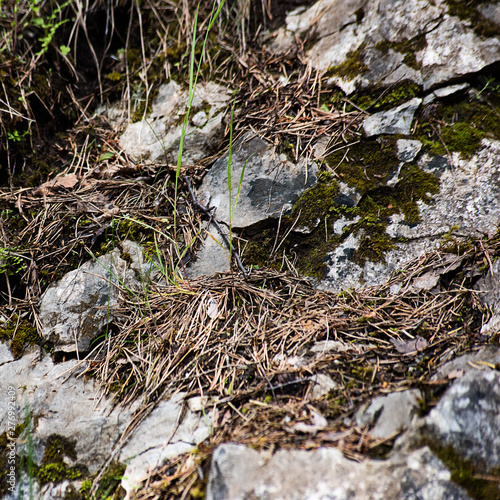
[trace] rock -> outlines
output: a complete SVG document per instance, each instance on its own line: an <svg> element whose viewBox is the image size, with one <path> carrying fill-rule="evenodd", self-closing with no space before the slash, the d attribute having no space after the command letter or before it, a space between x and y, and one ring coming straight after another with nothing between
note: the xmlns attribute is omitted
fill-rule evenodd
<svg viewBox="0 0 500 500"><path fill-rule="evenodd" d="M241 445L223 444L216 448L213 454L207 492L207 500L232 500L247 498L273 500L281 499L294 500L339 499L365 500L379 498L390 500L405 498L425 498L431 499L446 498L458 500L471 498L450 480L450 473L438 459L425 447L412 452L407 455L395 455L387 460L366 460L359 463L346 459L338 449L323 447L313 451L295 450L281 450L271 456L266 452L259 452Z"/></svg>
<svg viewBox="0 0 500 500"><path fill-rule="evenodd" d="M426 438L443 447L451 446L455 454L463 459L471 460L476 465L483 466L487 469L498 468L500 464L500 434L499 430L500 400L500 372L491 370L486 372L476 371L468 373L456 381L440 400L425 420L424 434Z"/></svg>
<svg viewBox="0 0 500 500"><path fill-rule="evenodd" d="M104 332L106 326L113 318L112 308L118 303L118 290L114 284L119 282L131 287L138 286L134 271L127 269L127 262L120 258L120 253L117 249L112 252L97 259L85 263L77 269L68 273L58 282L50 286L42 296L40 307L40 319L44 340L53 343L57 351L69 351L86 352L90 350L91 342Z"/></svg>
<svg viewBox="0 0 500 500"><path fill-rule="evenodd" d="M231 261L229 253L225 246L219 233L214 225L210 224L207 230L207 235L204 241L202 248L197 252L196 259L193 263L190 263L186 270L188 277L193 278L204 275L209 276L222 272L230 271L230 263Z"/></svg>
<svg viewBox="0 0 500 500"><path fill-rule="evenodd" d="M438 247L442 236L454 230L460 233L461 237L479 237L483 235L492 235L500 220L500 210L496 202L500 197L500 187L497 180L500 175L500 141L483 138L479 150L469 158L462 157L459 153L452 153L448 159L430 156L425 154L418 158L418 165L424 171L436 175L439 179L440 188L439 193L433 194L429 203L418 202L421 222L409 225L401 214L393 215L385 232L394 240L407 239L406 243L395 243L395 248L385 253L385 262L375 262L367 261L362 267L351 260L360 243L361 235L350 234L340 245L327 255L327 272L319 287L336 292L348 287L371 286L380 284L390 277L392 273L410 261ZM497 320L495 314L491 319L491 326L485 326L484 333L494 331ZM490 278L485 278L484 286L489 290L496 290L494 282L489 282ZM493 305L496 291L486 297Z"/></svg>
<svg viewBox="0 0 500 500"><path fill-rule="evenodd" d="M195 413L184 407L184 394L180 393L175 395L169 401L161 401L148 417L138 427L131 438L121 450L119 461L128 464L121 483L127 494L127 498L131 498L135 490L155 469L159 467L167 460L189 451L208 437L210 432L211 412L201 413Z"/></svg>
<svg viewBox="0 0 500 500"><path fill-rule="evenodd" d="M364 120L363 125L364 131L367 137L383 134L409 134L415 111L417 110L422 100L418 98L415 98L399 106L388 111L373 114Z"/></svg>
<svg viewBox="0 0 500 500"><path fill-rule="evenodd" d="M491 316L486 323L481 326L481 334L486 335L490 335L500 330L500 264L499 260L495 260L487 273L479 279L474 288L479 291L479 296L484 305L492 312Z"/></svg>
<svg viewBox="0 0 500 500"><path fill-rule="evenodd" d="M25 420L25 408L29 413L33 428L32 435L35 446L37 463L41 463L47 442L52 436L60 435L74 442L76 457L74 462L86 467L93 474L110 452L114 444L127 425L134 408L113 408L112 400L100 399L100 389L96 382L91 379L87 381L77 376L86 367L76 360L55 364L48 355L39 361L39 351L0 366L0 405L6 408L8 386L14 387L16 391L17 418L16 425ZM8 423L7 411L0 418L0 433L6 432ZM19 447L26 446L26 440L20 440Z"/></svg>
<svg viewBox="0 0 500 500"><path fill-rule="evenodd" d="M130 155L137 158L148 158L153 160L164 154L167 161L175 164L181 135L183 119L187 111L188 93L173 80L166 84L161 86L154 102L152 112L144 119L128 125L120 139L120 145ZM222 131L223 110L231 98L231 92L226 88L212 82L198 83L195 90L191 111L191 122L186 131L183 152L183 163L194 163L209 155L218 144Z"/></svg>
<svg viewBox="0 0 500 500"><path fill-rule="evenodd" d="M368 406L361 409L355 414L356 425L363 426L375 424L370 434L373 438L380 439L384 439L392 437L401 432L409 428L418 410L418 401L422 397L419 390L415 389L392 393L378 397L371 401Z"/></svg>
<svg viewBox="0 0 500 500"><path fill-rule="evenodd" d="M209 192L211 196L210 206L215 206L217 219L234 228L244 228L271 217L276 218L290 210L298 197L308 188L316 183L316 165L301 158L296 165L287 160L285 155L277 156L272 147L265 141L255 136L248 135L233 146L231 172L231 204L229 199L228 170L228 154L216 161L203 180L198 192ZM236 206L237 194L241 186L240 196Z"/></svg>
<svg viewBox="0 0 500 500"><path fill-rule="evenodd" d="M488 371L500 365L500 348L495 346L488 346L476 352L466 354L446 363L438 369L436 373L432 375L431 380L437 380L449 378L459 378L469 372L478 371Z"/></svg>
<svg viewBox="0 0 500 500"><path fill-rule="evenodd" d="M397 156L400 161L405 162L409 162L413 161L421 149L422 145L420 141L416 140L406 139L399 139L397 142Z"/></svg>
<svg viewBox="0 0 500 500"><path fill-rule="evenodd" d="M15 425L25 421L25 410L29 412L32 428L32 438L35 451L34 462L40 466L48 445L57 438L74 447L74 457L64 456L68 466L86 467L90 474L95 473L108 456L116 443L131 421L132 415L141 406L139 401L128 407L116 406L111 399L102 397L100 387L96 381L78 376L86 366L77 360L54 364L48 355L39 362L37 352L26 355L19 359L0 365L0 405L6 409L10 386L15 389L16 413ZM184 407L183 394L177 394L169 400L161 401L139 426L120 452L119 461L128 465L122 483L129 495L147 476L148 472L161 465L163 461L190 450L209 436L210 429L211 411L195 412ZM65 481L59 484L43 486L40 498L53 498L57 491L62 494L75 486L73 482ZM5 433L13 421L6 411L0 417L0 433ZM27 440L25 435L19 441L16 453L26 455ZM20 498L20 493L17 489L15 499ZM35 492L39 489L35 481Z"/></svg>
<svg viewBox="0 0 500 500"><path fill-rule="evenodd" d="M321 373L317 373L310 378L313 383L311 394L311 399L318 399L328 394L330 391L338 388L338 385L329 375Z"/></svg>
<svg viewBox="0 0 500 500"><path fill-rule="evenodd" d="M447 97L470 87L471 86L467 83L452 85L437 89L432 92L426 96L423 100L422 104L425 106L429 104L439 98Z"/></svg>
<svg viewBox="0 0 500 500"><path fill-rule="evenodd" d="M446 1L414 0L403 2L340 0L333 5L330 0L321 0L304 11L295 11L286 17L286 26L271 36L270 49L283 52L295 44L295 36L302 36L314 32L315 43L307 53L307 58L316 69L333 73L331 81L342 88L348 94L359 88L391 85L404 80L408 80L429 89L462 76L475 73L500 60L500 41L495 37L486 38L475 33L469 21L448 14L449 9ZM497 23L499 9L493 4L486 4L477 9L481 14Z"/></svg>

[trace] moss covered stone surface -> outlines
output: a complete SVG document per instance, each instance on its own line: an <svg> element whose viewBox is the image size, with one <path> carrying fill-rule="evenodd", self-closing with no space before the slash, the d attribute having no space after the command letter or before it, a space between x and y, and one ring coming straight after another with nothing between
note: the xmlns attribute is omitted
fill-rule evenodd
<svg viewBox="0 0 500 500"><path fill-rule="evenodd" d="M29 346L37 345L41 342L36 328L29 321L25 320L18 322L16 315L12 320L3 327L0 328L0 340L7 342L9 342L9 346L15 358L20 358Z"/></svg>

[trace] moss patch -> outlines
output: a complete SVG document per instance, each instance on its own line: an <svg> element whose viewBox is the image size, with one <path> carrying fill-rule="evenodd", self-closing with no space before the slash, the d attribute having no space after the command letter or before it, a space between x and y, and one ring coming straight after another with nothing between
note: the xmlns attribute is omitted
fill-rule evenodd
<svg viewBox="0 0 500 500"><path fill-rule="evenodd" d="M486 137L500 139L500 119L492 104L490 105L473 97L467 97L458 101L450 100L443 102L433 103L422 111L415 135L424 145L425 149L431 154L446 155L447 151L461 153L464 158L470 158L480 146L481 140ZM490 102L494 102L494 95Z"/></svg>
<svg viewBox="0 0 500 500"><path fill-rule="evenodd" d="M36 328L29 321L25 320L19 323L16 315L5 327L0 328L0 340L10 342L9 346L13 354L16 359L21 357L29 346L38 345L41 340Z"/></svg>
<svg viewBox="0 0 500 500"><path fill-rule="evenodd" d="M385 89L365 91L360 91L349 97L350 101L362 109L368 109L375 112L393 108L404 103L420 94L421 88L412 82L408 81L403 81L392 87Z"/></svg>
<svg viewBox="0 0 500 500"><path fill-rule="evenodd" d="M71 480L77 479L88 474L86 467L82 466L78 466L70 467L64 459L68 458L73 461L76 461L77 457L75 449L76 441L67 439L63 436L56 434L52 434L47 440L46 447L42 461L37 474L41 484L54 483L59 483L66 479Z"/></svg>
<svg viewBox="0 0 500 500"><path fill-rule="evenodd" d="M336 76L352 80L358 76L369 71L369 69L364 62L364 53L367 45L363 43L354 51L350 51L346 56L344 62L339 65L330 67L328 73L329 75Z"/></svg>
<svg viewBox="0 0 500 500"><path fill-rule="evenodd" d="M484 479L485 476L496 477L500 477L500 467L493 470L487 470L486 467L475 463L470 460L466 459L457 453L451 445L443 446L429 440L426 443L451 472L451 480L462 487L473 499L482 500L494 500L498 499L499 493L498 482L490 480Z"/></svg>

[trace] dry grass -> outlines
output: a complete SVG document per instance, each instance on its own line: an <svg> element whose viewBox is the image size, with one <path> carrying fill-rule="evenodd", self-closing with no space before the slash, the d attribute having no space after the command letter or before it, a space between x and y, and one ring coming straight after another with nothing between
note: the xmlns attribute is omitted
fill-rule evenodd
<svg viewBox="0 0 500 500"><path fill-rule="evenodd" d="M110 336L89 354L87 374L96 377L118 404L142 403L112 456L160 400L178 392L206 398L206 410L211 412L213 434L195 450L164 465L138 494L138 499L185 498L204 489L210 454L218 443L230 441L248 444L257 448L338 446L351 458L359 459L383 447L349 421L357 407L374 395L416 386L422 389L431 405L433 391L447 383L428 384L428 376L440 363L487 341L476 333L489 315L471 286L500 253L500 238L453 244L413 262L383 286L337 295L319 291L297 276L264 269L251 272L247 278L238 272L187 280L182 266L198 246L206 223L193 207L185 186L175 204L172 196L175 167L161 162L136 162L119 150L118 132L92 112L98 102L122 98L127 116L139 119L146 113L158 83L185 73L189 54L185 41L192 37L192 2L132 2L114 7L100 0L88 5L73 1L58 13L57 22L75 18L60 27L43 55L35 39L43 34L37 27L35 38L20 37L24 21L34 22L28 2L4 3L6 17L1 19L0 70L11 78L2 79L0 156L5 160L5 182L0 191L0 270L0 299L6 320L28 319L36 326L40 296L48 285L92 256L103 254L128 237L143 245L147 254L166 264L164 283L144 283L144 290L132 293L123 287ZM326 152L346 147L355 135L363 114L347 110L342 100L336 109L322 107L327 77L304 64L301 43L289 54L272 55L254 44L248 1L226 4L208 48L202 78L221 80L238 89L234 136L252 131L295 158L315 155L313 143L325 137ZM55 167L28 182L28 168L20 158L46 140ZM54 92L43 95L35 87L36 70L57 63L69 81L53 83ZM95 12L102 11L111 33L103 46L96 43L91 30ZM329 426L312 434L290 431L297 422L310 423L314 412L324 415ZM324 397L313 399L314 376L319 373L329 375L337 386ZM53 140L51 122L72 110L71 125L60 140ZM216 158L210 157L193 166L182 168L182 173L197 181ZM418 277L436 275L436 286L428 290L418 287ZM49 117L43 122L33 110L44 101ZM178 205L176 241L172 240L173 205ZM202 2L200 19L208 19L213 3ZM16 130L27 135L24 142L6 138ZM117 58L113 38L121 39L122 59ZM72 48L72 59L61 54L62 42ZM24 83L17 94L11 94L19 81ZM60 173L54 184L43 184ZM94 74L91 86L85 72ZM263 1L263 13L271 4ZM29 95L21 89L34 87Z"/></svg>

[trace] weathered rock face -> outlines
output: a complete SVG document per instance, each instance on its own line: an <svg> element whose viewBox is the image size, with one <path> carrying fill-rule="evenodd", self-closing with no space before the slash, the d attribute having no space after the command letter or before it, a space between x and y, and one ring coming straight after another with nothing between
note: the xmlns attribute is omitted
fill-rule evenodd
<svg viewBox="0 0 500 500"><path fill-rule="evenodd" d="M277 219L283 214L291 210L294 203L302 192L316 183L316 165L303 159L296 164L292 163L283 155L278 156L266 141L250 135L233 146L231 169L231 187L228 182L228 154L215 163L205 177L199 189L199 193L208 193L210 197L209 205L216 207L216 215L219 220L234 228L244 228L271 217Z"/></svg>
<svg viewBox="0 0 500 500"><path fill-rule="evenodd" d="M140 401L129 407L114 406L112 399L102 398L101 389L98 383L79 376L86 367L85 363L74 360L56 364L47 356L40 359L38 350L13 361L9 355L0 359L0 406L6 409L8 400L15 408L15 421L4 411L0 417L0 434L5 433L11 426L26 423L26 411L30 418L30 438L35 444L34 454L28 450L28 434L24 434L18 445L17 454L26 457L29 453L34 462L47 470L48 478L53 468L59 467L59 477L63 478L72 471L77 475L84 476L95 473L108 457L117 441L131 422L133 414L140 406ZM167 458L173 457L191 449L206 438L209 433L210 412L202 413L203 408L191 410L184 403L185 394L178 394L168 401L160 401L158 407L142 422L137 431L122 449L118 458L120 463L127 464L122 486L129 494L148 476L149 472L160 465ZM36 498L50 499L80 489L81 482L77 479L47 484L41 488L35 481ZM29 498L29 485L16 482L16 492L3 498ZM54 446L61 450L54 455ZM16 394L11 398L12 389ZM21 495L22 488L26 496Z"/></svg>
<svg viewBox="0 0 500 500"><path fill-rule="evenodd" d="M457 381L443 397L425 420L425 434L429 440L433 439L443 447L451 447L457 457L463 460L469 460L476 464L483 466L487 471L500 466L500 435L497 431L500 427L500 374L495 371L480 372L476 371L465 375Z"/></svg>
<svg viewBox="0 0 500 500"><path fill-rule="evenodd" d="M112 308L118 303L118 291L114 284L119 282L134 286L138 284L135 277L135 272L127 269L127 262L120 258L120 252L117 250L94 261L89 261L77 269L67 274L56 284L49 287L43 296L40 307L40 322L42 327L44 339L55 344L56 350L89 352L91 343L94 339L103 333L105 327L113 317Z"/></svg>
<svg viewBox="0 0 500 500"><path fill-rule="evenodd" d="M200 199L204 199L209 207L215 207L214 216L227 227L236 228L245 228L271 218L276 220L290 212L297 198L308 188L316 183L317 165L302 158L295 164L288 160L284 154L277 155L274 148L265 141L253 135L249 134L233 146L231 164L228 168L229 154L225 155L214 164L205 176L198 190ZM228 270L230 266L230 256L214 226L207 227L206 243L198 255L198 260L188 269L189 276L209 275ZM228 180L229 174L231 178L230 184Z"/></svg>
<svg viewBox="0 0 500 500"><path fill-rule="evenodd" d="M321 498L366 500L376 498L391 500L403 498L450 498L464 500L471 498L450 480L450 473L446 468L426 447L413 452L406 456L396 456L386 461L369 460L359 463L346 459L337 448L322 448L312 451L295 450L277 452L272 457L240 445L223 444L214 451L207 495L208 500L233 500L245 498L268 499L312 500Z"/></svg>
<svg viewBox="0 0 500 500"><path fill-rule="evenodd" d="M350 259L360 247L363 237L363 233L352 234L327 256L328 269L321 286L327 289L339 291L346 286L352 287L377 285L383 282L396 270L411 260L439 246L444 235L455 233L463 237L469 236L474 237L493 234L500 221L500 210L496 202L500 195L499 176L500 140L483 139L479 150L468 159L454 152L450 157L420 155L416 161L419 168L439 179L439 192L430 195L427 203L418 200L419 219L410 224L404 214L396 214L391 217L385 231L394 243L394 249L387 251L382 262L366 261L362 266ZM396 185L398 181L397 176L390 183Z"/></svg>
<svg viewBox="0 0 500 500"><path fill-rule="evenodd" d="M500 59L500 41L494 37L485 38L483 34L488 29L482 25L482 31L477 32L465 16L479 15L487 26L491 35L498 26L498 8L497 4L476 5L465 8L457 3L443 0L383 1L340 0L335 2L321 0L305 11L297 11L288 15L286 26L273 35L271 48L282 51L294 43L294 36L313 32L317 41L306 55L315 68L332 71L332 80L350 95L356 87L387 86L405 80L409 80L428 89L470 73L476 72Z"/></svg>
<svg viewBox="0 0 500 500"><path fill-rule="evenodd" d="M173 163L177 162L177 155L182 128L182 121L187 111L188 92L180 87L174 80L160 87L158 95L153 104L152 112L142 120L128 125L120 140L121 147L130 155L137 158L141 157L153 160L163 155L168 162ZM186 133L184 145L183 162L188 163L193 163L207 156L219 142L222 124L223 110L231 98L231 94L228 89L214 83L201 84L196 87L192 105L190 120Z"/></svg>

